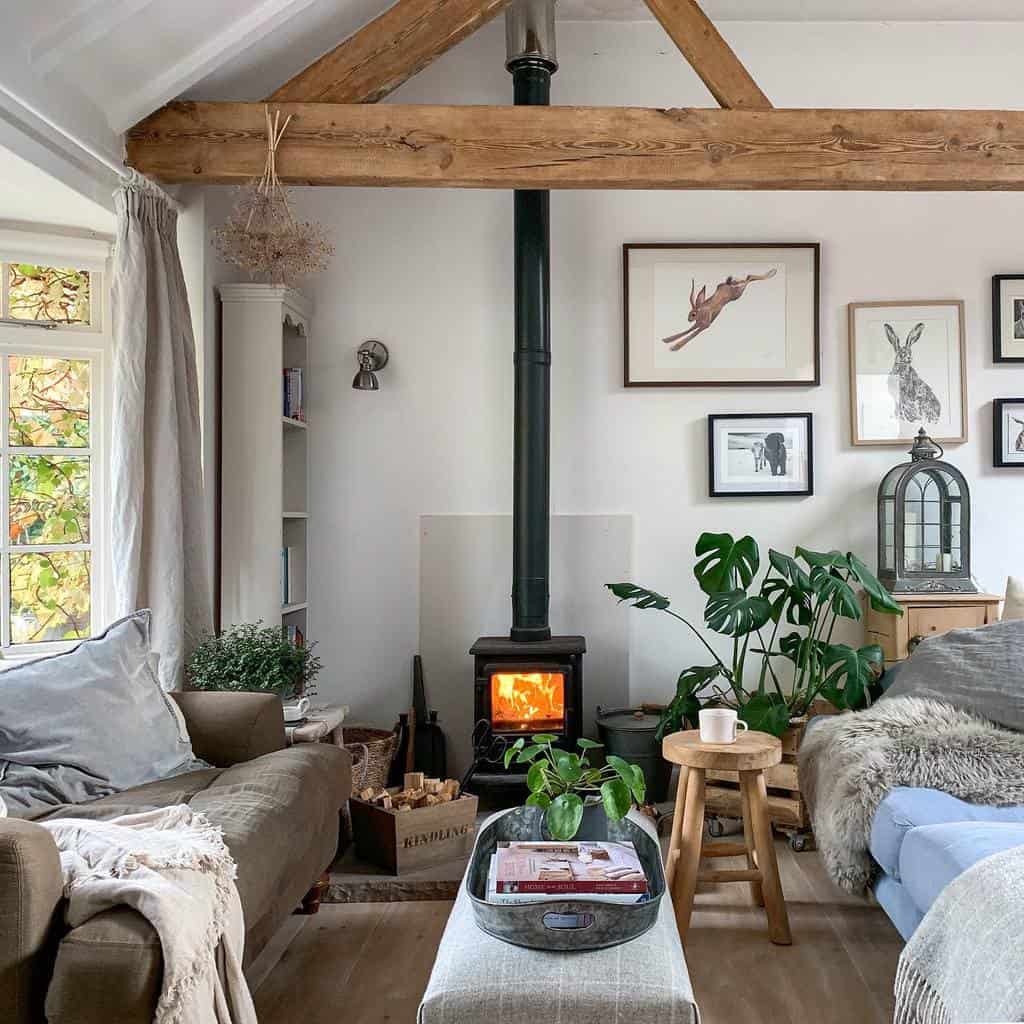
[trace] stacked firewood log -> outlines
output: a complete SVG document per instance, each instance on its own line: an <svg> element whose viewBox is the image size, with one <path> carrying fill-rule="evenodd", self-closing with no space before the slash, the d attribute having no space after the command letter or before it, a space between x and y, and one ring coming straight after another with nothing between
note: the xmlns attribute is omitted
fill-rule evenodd
<svg viewBox="0 0 1024 1024"><path fill-rule="evenodd" d="M359 799L388 810L405 811L421 807L427 807L449 802L458 798L461 784L455 779L426 778L423 772L406 772L401 789L370 787L360 790L356 795Z"/></svg>

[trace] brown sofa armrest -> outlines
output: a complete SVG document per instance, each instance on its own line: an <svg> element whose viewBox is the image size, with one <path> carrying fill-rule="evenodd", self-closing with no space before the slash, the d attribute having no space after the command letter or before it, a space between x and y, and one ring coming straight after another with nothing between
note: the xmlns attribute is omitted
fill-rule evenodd
<svg viewBox="0 0 1024 1024"><path fill-rule="evenodd" d="M17 819L1 818L0 823L0 942L0 1020L8 1024L36 1024L44 1019L44 1003L60 931L63 882L57 847L50 833L38 824Z"/></svg>
<svg viewBox="0 0 1024 1024"><path fill-rule="evenodd" d="M282 704L275 694L236 692L188 691L171 693L183 712L195 755L217 767L227 767L284 748L286 744Z"/></svg>

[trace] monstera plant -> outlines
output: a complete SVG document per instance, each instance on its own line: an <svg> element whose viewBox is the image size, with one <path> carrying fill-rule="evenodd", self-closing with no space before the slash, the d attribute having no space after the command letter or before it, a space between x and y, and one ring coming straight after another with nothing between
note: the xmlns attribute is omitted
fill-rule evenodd
<svg viewBox="0 0 1024 1024"><path fill-rule="evenodd" d="M860 585L875 610L900 616L902 610L859 557L834 550L822 553L797 547L794 557L770 549L765 573L758 583L762 567L758 544L750 535L735 540L730 534L703 533L697 541L694 575L705 596L704 627L731 640L731 656L724 659L695 625L671 608L669 599L649 589L625 582L606 585L615 596L639 609L653 609L674 617L695 634L709 655L709 663L685 668L678 678L676 693L659 722L658 738L697 723L698 711L705 706L733 707L750 728L781 736L792 720L805 715L817 698L823 697L840 709L864 707L869 700L869 687L881 671L884 656L878 644L855 648L832 640L838 620L861 618L861 603L853 586Z"/></svg>

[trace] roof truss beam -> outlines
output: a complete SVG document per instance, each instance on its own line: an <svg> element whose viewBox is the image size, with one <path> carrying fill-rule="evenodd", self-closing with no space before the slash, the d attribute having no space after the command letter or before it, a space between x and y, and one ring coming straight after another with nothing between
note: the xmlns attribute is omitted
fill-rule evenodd
<svg viewBox="0 0 1024 1024"><path fill-rule="evenodd" d="M498 14L510 0L399 0L396 4L279 88L267 98L267 102L373 103L388 95L438 57Z"/></svg>
<svg viewBox="0 0 1024 1024"><path fill-rule="evenodd" d="M281 115L294 115L276 158L281 179L299 184L390 187L839 190L1024 190L1024 112L952 110L749 110L558 107L284 104ZM228 103L173 103L130 130L127 139L128 163L164 183L240 183L260 174L266 155L264 104Z"/></svg>
<svg viewBox="0 0 1024 1024"><path fill-rule="evenodd" d="M695 0L645 0L648 7L704 83L720 106L727 109L771 109L771 103Z"/></svg>

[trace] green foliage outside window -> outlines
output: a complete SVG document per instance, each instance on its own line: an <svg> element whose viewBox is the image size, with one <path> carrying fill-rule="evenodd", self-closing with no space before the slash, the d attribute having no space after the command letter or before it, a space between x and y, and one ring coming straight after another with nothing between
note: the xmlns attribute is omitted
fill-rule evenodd
<svg viewBox="0 0 1024 1024"><path fill-rule="evenodd" d="M91 324L90 300L90 276L88 271L65 268L48 267L24 263L7 264L7 315L13 319L43 321L67 324Z"/></svg>

